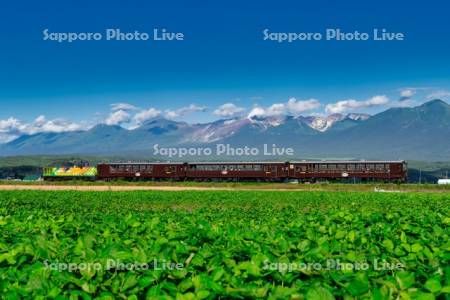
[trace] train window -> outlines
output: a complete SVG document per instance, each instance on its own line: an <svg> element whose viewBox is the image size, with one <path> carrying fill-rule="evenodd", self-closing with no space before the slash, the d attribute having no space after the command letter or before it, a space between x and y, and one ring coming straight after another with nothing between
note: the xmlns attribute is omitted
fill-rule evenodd
<svg viewBox="0 0 450 300"><path fill-rule="evenodd" d="M139 171L142 172L151 172L152 170L152 166L150 165L140 165L139 167Z"/></svg>
<svg viewBox="0 0 450 300"><path fill-rule="evenodd" d="M257 171L261 171L262 170L262 166L260 165L253 165L252 168L253 166L253 170Z"/></svg>
<svg viewBox="0 0 450 300"><path fill-rule="evenodd" d="M206 171L218 171L225 170L226 168L226 166L222 165L201 165L199 169L199 170Z"/></svg>
<svg viewBox="0 0 450 300"><path fill-rule="evenodd" d="M176 171L176 167L174 166L165 166L164 169L165 172L174 172Z"/></svg>
<svg viewBox="0 0 450 300"><path fill-rule="evenodd" d="M329 164L327 169L330 170L336 170L336 164Z"/></svg>
<svg viewBox="0 0 450 300"><path fill-rule="evenodd" d="M299 165L301 166L297 166L296 169L297 172L306 172L307 167L304 165Z"/></svg>

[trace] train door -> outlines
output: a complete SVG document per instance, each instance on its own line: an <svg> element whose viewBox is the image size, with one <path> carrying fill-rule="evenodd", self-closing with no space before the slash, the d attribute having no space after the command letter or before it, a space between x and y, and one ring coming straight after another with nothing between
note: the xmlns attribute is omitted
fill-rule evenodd
<svg viewBox="0 0 450 300"><path fill-rule="evenodd" d="M286 172L286 176L289 178L295 178L295 165L291 163L287 163Z"/></svg>

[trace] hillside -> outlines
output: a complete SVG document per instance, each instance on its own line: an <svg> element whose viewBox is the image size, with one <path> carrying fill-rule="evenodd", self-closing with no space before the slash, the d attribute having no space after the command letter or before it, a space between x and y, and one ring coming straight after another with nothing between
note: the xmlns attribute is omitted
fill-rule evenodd
<svg viewBox="0 0 450 300"><path fill-rule="evenodd" d="M58 133L42 133L22 136L6 144L0 145L0 156L33 155L49 155L78 154L100 156L153 156L153 145L158 144L162 147L212 147L218 143L226 143L235 146L262 147L263 144L276 144L282 147L294 147L296 158L332 158L403 159L425 161L450 161L450 105L440 100L433 100L419 106L410 108L392 108L372 116L358 114L340 115L331 115L327 118L282 116L221 120L204 124L191 124L163 119L152 119L140 127L130 130L117 126L111 126L100 124L88 130ZM265 157L253 157L250 159L265 159ZM161 156L162 161L168 159ZM205 159L200 156L195 159Z"/></svg>

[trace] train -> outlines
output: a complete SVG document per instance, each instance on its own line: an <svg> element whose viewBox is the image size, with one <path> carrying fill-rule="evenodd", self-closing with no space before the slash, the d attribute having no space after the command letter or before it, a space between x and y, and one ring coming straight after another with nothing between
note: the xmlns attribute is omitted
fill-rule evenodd
<svg viewBox="0 0 450 300"><path fill-rule="evenodd" d="M79 167L54 167L44 168L43 175L44 180L80 179L105 181L120 180L151 180L160 181L164 180L177 181L257 181L280 182L291 181L305 183L332 181L351 182L366 182L371 181L394 182L407 182L407 161L340 161L314 161L270 162L174 162L134 163L136 162L101 163L94 167L85 166Z"/></svg>

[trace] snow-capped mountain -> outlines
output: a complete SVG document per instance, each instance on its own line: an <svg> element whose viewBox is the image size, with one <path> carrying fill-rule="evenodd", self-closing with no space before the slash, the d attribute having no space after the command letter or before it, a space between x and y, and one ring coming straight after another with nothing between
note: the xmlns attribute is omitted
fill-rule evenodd
<svg viewBox="0 0 450 300"><path fill-rule="evenodd" d="M364 121L370 118L370 115L368 114L355 113L351 113L346 116L346 117L353 120L358 121Z"/></svg>
<svg viewBox="0 0 450 300"><path fill-rule="evenodd" d="M367 114L351 113L346 115L340 114L332 114L328 116L312 116L304 117L305 120L310 127L322 132L324 132L333 127L336 122L344 121L342 120L348 119L356 121L365 121L371 116Z"/></svg>
<svg viewBox="0 0 450 300"><path fill-rule="evenodd" d="M182 142L185 143L210 143L218 141L227 138L231 136L238 131L243 127L251 124L251 120L247 119L236 119L219 120L211 123L201 124L197 124L193 125L190 131L183 137Z"/></svg>
<svg viewBox="0 0 450 300"><path fill-rule="evenodd" d="M296 117L279 115L266 117L256 116L223 120L202 124L192 124L162 119L151 119L140 127L128 130L119 126L112 126L101 124L87 130L60 133L48 132L22 136L6 144L0 145L0 155L61 154L121 154L136 153L151 155L153 145L158 144L163 147L192 146L207 146L214 143L228 143L232 145L260 146L265 143L273 143L297 149L298 157L323 155L330 157L356 157L381 159L386 158L398 159L398 157L423 160L430 159L450 159L450 145L448 137L450 133L450 107L445 101L433 100L417 107L407 108L393 108L373 116L353 113L347 115L337 114L326 116L300 116Z"/></svg>

